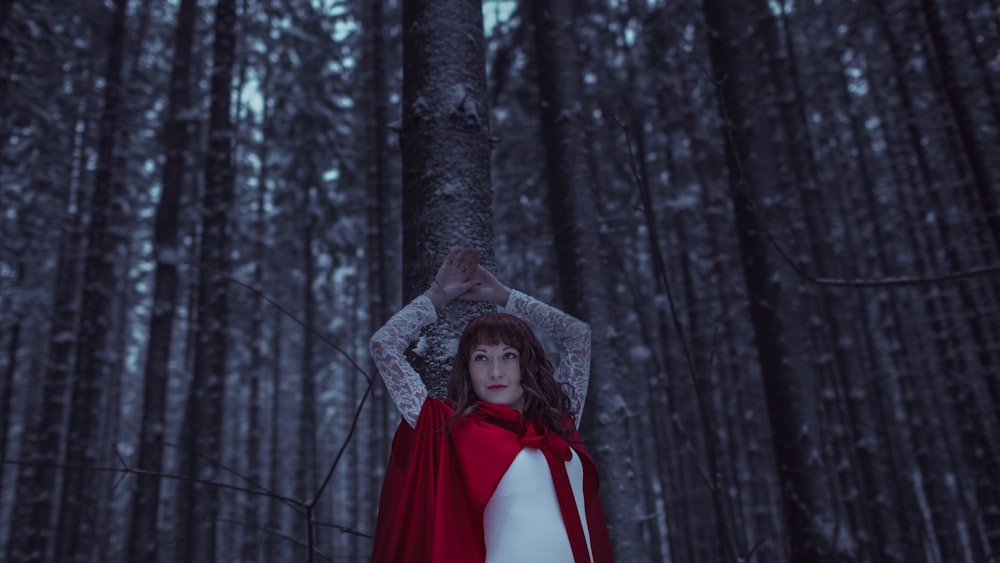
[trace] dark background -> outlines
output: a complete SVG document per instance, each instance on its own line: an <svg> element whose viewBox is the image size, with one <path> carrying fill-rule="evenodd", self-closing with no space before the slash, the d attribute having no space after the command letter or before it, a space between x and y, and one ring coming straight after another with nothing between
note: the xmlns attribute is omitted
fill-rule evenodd
<svg viewBox="0 0 1000 563"><path fill-rule="evenodd" d="M928 563L986 562L1000 555L1000 300L1000 4L994 0L609 0L516 2L335 0L0 0L0 551L5 561L363 561L371 550L378 491L397 414L368 362L369 334L426 284L447 249L474 244L505 283L583 317L594 330L594 370L582 432L598 460L618 561L854 561ZM429 338L425 359L447 361L449 338Z"/></svg>

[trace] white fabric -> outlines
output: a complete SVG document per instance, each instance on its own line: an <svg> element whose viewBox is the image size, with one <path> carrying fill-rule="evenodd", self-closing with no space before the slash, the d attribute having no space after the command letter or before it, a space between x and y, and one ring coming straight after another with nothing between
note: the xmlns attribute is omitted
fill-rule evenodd
<svg viewBox="0 0 1000 563"><path fill-rule="evenodd" d="M499 483L484 512L484 525L487 563L574 563L573 554L559 507L554 486L544 454L538 449L524 448L516 457ZM592 553L584 505L582 465L576 453L572 451L572 459L565 463L592 559Z"/></svg>

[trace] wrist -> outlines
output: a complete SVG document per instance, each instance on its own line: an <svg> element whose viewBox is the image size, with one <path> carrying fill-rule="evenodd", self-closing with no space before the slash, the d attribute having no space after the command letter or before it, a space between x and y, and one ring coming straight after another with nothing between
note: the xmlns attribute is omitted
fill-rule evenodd
<svg viewBox="0 0 1000 563"><path fill-rule="evenodd" d="M497 296L494 302L495 305L502 307L506 307L510 297L511 293L511 289L506 286L501 286Z"/></svg>
<svg viewBox="0 0 1000 563"><path fill-rule="evenodd" d="M425 296L431 301L435 309L440 309L449 303L451 299L443 289L437 283L433 283L423 294Z"/></svg>

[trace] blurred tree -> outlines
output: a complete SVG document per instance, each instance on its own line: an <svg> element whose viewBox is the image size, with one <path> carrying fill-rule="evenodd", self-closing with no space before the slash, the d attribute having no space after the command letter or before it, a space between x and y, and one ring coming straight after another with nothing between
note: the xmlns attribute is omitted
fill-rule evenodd
<svg viewBox="0 0 1000 563"><path fill-rule="evenodd" d="M710 28L709 43L713 76L723 125L721 133L726 151L730 193L756 341L783 498L784 521L789 533L790 558L797 562L831 561L843 558L831 520L834 513L827 483L828 476L815 453L819 437L806 382L791 369L785 324L778 310L779 297L775 281L775 268L769 261L766 240L756 208L769 182L775 182L773 157L765 154L772 140L761 134L768 129L751 107L774 102L761 95L772 91L763 69L770 54L768 48L775 43L774 29L767 25L768 7L762 1L738 6L725 0L704 0L703 7L707 24ZM850 532L842 530L845 542Z"/></svg>
<svg viewBox="0 0 1000 563"><path fill-rule="evenodd" d="M126 237L121 227L126 206L124 180L115 170L117 151L123 150L116 144L123 110L123 61L125 49L128 0L116 0L108 34L108 45L103 105L98 133L98 156L93 194L88 206L89 222L86 228L86 246L82 278L83 282L77 336L78 347L72 373L65 461L71 469L65 472L62 484L55 560L88 562L94 559L104 530L98 529L99 515L108 508L108 499L98 496L109 476L82 469L99 465L111 456L102 447L100 428L103 411L114 398L105 396L104 390L111 380L111 371L117 356L112 340L114 298L122 283L117 263Z"/></svg>
<svg viewBox="0 0 1000 563"><path fill-rule="evenodd" d="M217 463L221 450L221 437L227 374L229 311L229 281L223 276L228 275L231 258L231 215L234 202L234 173L232 160L233 130L231 111L232 87L236 34L236 0L218 0L215 11L211 87L211 105L208 127L208 146L204 168L205 186L201 204L202 221L200 254L198 258L198 306L193 375L185 406L182 436L182 470L190 479L182 483L180 494L178 552L184 560L214 562L217 555L217 530L219 514L219 490L205 483L218 475Z"/></svg>
<svg viewBox="0 0 1000 563"><path fill-rule="evenodd" d="M174 324L178 303L179 286L178 263L181 258L180 235L180 203L186 176L186 157L189 147L189 116L191 112L191 65L197 9L197 0L182 0L177 12L168 107L164 125L164 138L166 157L162 173L162 190L156 213L154 236L156 266L143 391L142 415L137 466L145 471L156 472L163 470L163 451L166 426L166 403ZM160 505L160 479L154 475L142 475L137 479L128 540L128 561L136 563L154 561L158 551L157 524Z"/></svg>
<svg viewBox="0 0 1000 563"><path fill-rule="evenodd" d="M529 4L534 32L543 137L546 155L546 169L562 302L567 312L589 322L595 335L593 341L591 390L588 395L593 412L587 411L587 420L606 422L591 430L585 430L600 447L593 450L602 472L602 498L617 560L638 562L647 560L637 525L637 493L632 442L627 434L624 374L615 350L602 335L612 324L609 303L604 299L609 283L603 273L609 271L599 250L595 202L589 194L590 183L581 118L585 106L578 95L581 77L569 31L573 21L569 3L562 0L545 0Z"/></svg>

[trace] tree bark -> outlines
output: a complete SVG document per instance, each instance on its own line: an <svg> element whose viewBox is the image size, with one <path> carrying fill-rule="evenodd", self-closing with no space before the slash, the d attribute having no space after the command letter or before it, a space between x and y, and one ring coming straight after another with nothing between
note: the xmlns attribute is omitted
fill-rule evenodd
<svg viewBox="0 0 1000 563"><path fill-rule="evenodd" d="M403 126L400 136L403 166L403 239L404 303L422 293L430 284L444 256L453 248L471 245L482 249L487 267L492 263L492 202L490 182L489 112L486 101L485 50L481 2L473 0L404 0L403 5ZM411 353L410 362L422 376L431 397L445 397L452 352L448 344L472 316L490 307L456 302L439 312L439 320L424 331L426 353Z"/></svg>
<svg viewBox="0 0 1000 563"><path fill-rule="evenodd" d="M583 104L578 96L582 80L569 27L573 21L569 3L563 0L541 0L530 4L530 18L534 26L543 137L546 155L546 168L562 303L567 312L589 322L595 335L589 397L588 421L601 421L599 427L587 432L604 481L602 497L616 560L638 562L648 560L636 512L638 493L634 477L637 471L632 455L632 441L625 431L628 407L620 392L625 388L621 364L604 332L613 325L606 300L606 268L600 256L590 256L601 247L597 234L596 210L590 192L583 125Z"/></svg>

